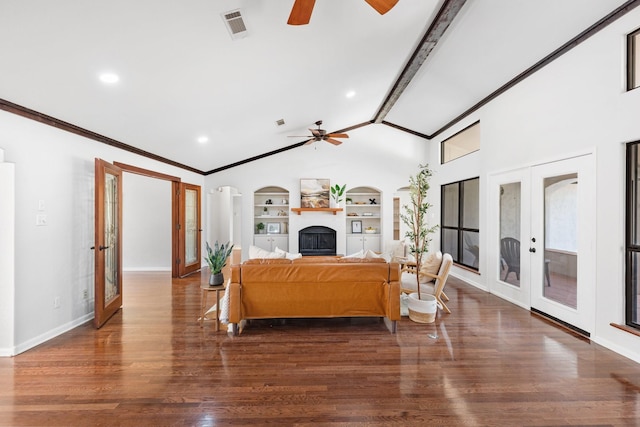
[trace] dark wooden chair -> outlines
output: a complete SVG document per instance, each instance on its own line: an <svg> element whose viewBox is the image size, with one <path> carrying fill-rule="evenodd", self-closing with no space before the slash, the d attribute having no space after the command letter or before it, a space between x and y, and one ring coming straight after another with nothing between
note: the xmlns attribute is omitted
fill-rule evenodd
<svg viewBox="0 0 640 427"><path fill-rule="evenodd" d="M520 241L514 238L507 237L501 239L501 256L507 266L507 271L505 275L503 280L506 281L509 273L514 272L518 280L520 280L519 276L520 272Z"/></svg>

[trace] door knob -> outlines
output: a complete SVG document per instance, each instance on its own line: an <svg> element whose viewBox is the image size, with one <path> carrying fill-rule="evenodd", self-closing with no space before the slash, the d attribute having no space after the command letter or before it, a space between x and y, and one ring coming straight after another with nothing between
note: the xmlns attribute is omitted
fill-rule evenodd
<svg viewBox="0 0 640 427"><path fill-rule="evenodd" d="M110 247L108 246L104 246L100 245L99 248L100 252L101 251L105 249L107 249Z"/></svg>
<svg viewBox="0 0 640 427"><path fill-rule="evenodd" d="M530 247L529 252L534 253L536 252L536 249L535 248L531 248Z"/></svg>
<svg viewBox="0 0 640 427"><path fill-rule="evenodd" d="M536 242L536 238L534 237L530 240L535 243Z"/></svg>

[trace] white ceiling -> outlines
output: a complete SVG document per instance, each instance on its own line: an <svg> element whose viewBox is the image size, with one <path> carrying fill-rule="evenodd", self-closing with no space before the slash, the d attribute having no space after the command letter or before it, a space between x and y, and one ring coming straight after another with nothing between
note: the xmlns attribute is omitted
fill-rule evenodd
<svg viewBox="0 0 640 427"><path fill-rule="evenodd" d="M82 0L0 0L0 98L143 150L205 172L304 141L289 135L306 135L316 120L323 119L323 128L331 132L372 120L444 1L435 0L401 0L387 15L379 15L363 0L317 0L309 26L288 26L286 22L294 0L112 0L99 2ZM430 135L622 4L625 0L468 0L447 31L384 120L414 131ZM248 29L248 37L233 41L220 14L240 8ZM120 75L120 83L105 86L97 77L103 71L112 71ZM201 134L210 137L205 145L195 141ZM276 127L277 119L285 119L285 126ZM344 96L351 90L357 93L352 99ZM358 129L348 132L357 139Z"/></svg>

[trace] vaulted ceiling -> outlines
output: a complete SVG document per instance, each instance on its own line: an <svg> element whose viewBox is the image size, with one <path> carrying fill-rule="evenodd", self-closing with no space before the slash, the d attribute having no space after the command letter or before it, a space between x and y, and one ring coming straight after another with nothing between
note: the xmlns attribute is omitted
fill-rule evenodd
<svg viewBox="0 0 640 427"><path fill-rule="evenodd" d="M392 10L381 16L363 0L317 0L308 26L286 25L293 0L113 0L98 2L75 0L0 0L0 108L28 115L38 114L43 122L51 118L90 132L96 139L118 144L206 173L300 144L309 131L319 119L328 132L349 129L351 138L358 138L358 127L372 122L384 123L428 138L437 134L519 76L560 49L581 40L579 36L608 15L637 6L638 0L400 0ZM247 30L243 37L233 38L222 16L239 9ZM98 77L107 71L119 75L118 83L102 83Z"/></svg>

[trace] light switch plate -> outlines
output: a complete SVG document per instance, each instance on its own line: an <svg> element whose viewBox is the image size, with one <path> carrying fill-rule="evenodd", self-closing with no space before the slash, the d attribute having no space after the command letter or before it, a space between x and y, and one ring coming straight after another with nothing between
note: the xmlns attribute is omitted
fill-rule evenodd
<svg viewBox="0 0 640 427"><path fill-rule="evenodd" d="M36 215L36 225L39 226L46 226L47 224L47 218L46 214L40 214Z"/></svg>

